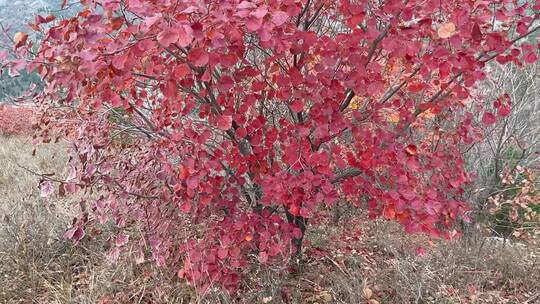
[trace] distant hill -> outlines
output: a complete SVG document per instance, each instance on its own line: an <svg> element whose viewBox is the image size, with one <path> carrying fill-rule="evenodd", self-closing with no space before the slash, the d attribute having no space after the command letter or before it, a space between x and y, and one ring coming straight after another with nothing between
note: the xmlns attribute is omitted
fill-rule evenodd
<svg viewBox="0 0 540 304"><path fill-rule="evenodd" d="M60 4L60 0L0 0L0 21L5 26L11 26L16 27L20 30L27 30L26 24L31 21L33 21L33 16L38 13L42 13L52 9L58 9Z"/></svg>
<svg viewBox="0 0 540 304"><path fill-rule="evenodd" d="M3 45L11 45L7 37L12 37L16 32L21 31L31 33L31 29L28 27L28 23L34 22L34 16L37 14L44 16L52 14L60 18L64 16L68 16L73 7L67 10L60 10L61 0L0 0L0 23L5 31L7 31L7 35L0 33L0 43ZM35 74L23 74L17 77L10 77L5 69L0 75L0 102L4 101L9 97L18 96L27 88L30 83L39 83L39 76ZM72 0L69 2L75 2Z"/></svg>

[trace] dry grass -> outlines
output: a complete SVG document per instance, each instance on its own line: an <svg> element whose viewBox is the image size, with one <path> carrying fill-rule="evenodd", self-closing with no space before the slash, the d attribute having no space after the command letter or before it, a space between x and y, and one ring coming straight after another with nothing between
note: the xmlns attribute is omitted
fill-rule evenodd
<svg viewBox="0 0 540 304"><path fill-rule="evenodd" d="M32 147L28 140L15 137L0 137L0 208L0 303L187 303L194 298L192 290L174 278L173 274L148 264L135 265L128 259L122 259L116 264L110 263L106 255L110 243L105 233L87 238L80 245L76 246L62 240L62 235L77 209L80 197L74 196L61 198L56 195L45 199L40 197L37 188L38 178L19 166L23 166L35 172L63 175L65 160L64 147L60 144L40 146L37 150L35 156L32 156Z"/></svg>
<svg viewBox="0 0 540 304"><path fill-rule="evenodd" d="M86 237L78 247L62 240L61 236L77 209L79 196L40 198L37 189L37 177L20 168L17 163L37 172L62 174L65 161L62 145L41 146L34 157L28 140L13 138L0 138L0 298L0 303L238 303L446 303L540 303L540 251L538 246L506 246L489 243L481 235L448 242L430 240L422 236L404 235L398 225L381 220L371 221L362 218L357 222L350 222L346 225L351 232L351 227L360 226L364 232L360 239L338 238L342 231L334 224L328 223L310 231L309 238L313 247L310 257L293 273L286 274L278 269L261 271L252 275L244 286L239 297L233 298L218 291L212 291L203 298L196 296L192 289L176 278L173 271L157 268L150 263L136 265L123 256L117 264L109 264L106 253L111 244L106 232ZM424 256L416 256L415 249L419 246L426 248ZM347 212L347 217L341 220L350 220L363 215Z"/></svg>
<svg viewBox="0 0 540 304"><path fill-rule="evenodd" d="M538 246L508 245L490 242L477 231L471 235L451 241L438 240L430 244L417 238L398 233L390 234L379 234L386 236L374 240L381 256L383 252L389 252L387 257L378 261L378 271L372 280L374 285L378 285L384 295L382 299L389 303L533 303L535 297L540 296L537 292L540 291L540 252ZM421 256L415 255L414 246L425 246L425 254ZM394 249L400 247L405 249L401 251Z"/></svg>
<svg viewBox="0 0 540 304"><path fill-rule="evenodd" d="M65 222L70 213L69 206L71 202L65 199L56 199L52 200L40 198L37 188L38 181L37 177L23 170L21 166L37 172L61 174L65 161L61 145L52 145L40 147L36 150L35 156L32 156L32 147L28 140L15 137L6 138L0 136L0 187L0 212L3 223L0 227L2 235L0 241L3 246L1 248L24 244L37 239L44 240L48 244L60 236L57 225L60 222Z"/></svg>

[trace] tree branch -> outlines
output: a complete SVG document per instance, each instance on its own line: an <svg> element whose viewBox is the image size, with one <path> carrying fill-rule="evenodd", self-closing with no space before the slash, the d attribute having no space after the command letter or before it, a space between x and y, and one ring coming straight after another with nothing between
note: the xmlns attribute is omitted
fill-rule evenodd
<svg viewBox="0 0 540 304"><path fill-rule="evenodd" d="M356 168L349 168L347 169L346 169L342 172L338 174L330 181L333 183L337 183L341 181L342 179L346 179L346 178L359 176L359 175L363 172Z"/></svg>

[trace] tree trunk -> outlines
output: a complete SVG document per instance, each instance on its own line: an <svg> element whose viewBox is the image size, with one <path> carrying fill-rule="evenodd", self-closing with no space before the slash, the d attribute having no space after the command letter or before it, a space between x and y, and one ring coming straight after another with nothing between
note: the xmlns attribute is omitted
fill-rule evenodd
<svg viewBox="0 0 540 304"><path fill-rule="evenodd" d="M301 256L301 253L303 241L305 234L305 233L307 226L308 219L300 216L295 216L292 214L287 210L285 210L287 219L289 223L296 225L300 230L301 232L301 237L297 239L293 237L292 244L296 250L295 254L297 257Z"/></svg>

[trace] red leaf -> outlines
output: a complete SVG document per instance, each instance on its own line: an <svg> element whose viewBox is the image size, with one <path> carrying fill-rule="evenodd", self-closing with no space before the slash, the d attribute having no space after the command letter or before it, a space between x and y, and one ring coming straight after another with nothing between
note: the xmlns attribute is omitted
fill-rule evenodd
<svg viewBox="0 0 540 304"><path fill-rule="evenodd" d="M121 55L119 55L114 57L112 61L113 66L118 69L120 70L123 69L125 64L127 60L127 55L125 54Z"/></svg>
<svg viewBox="0 0 540 304"><path fill-rule="evenodd" d="M310 213L309 214L309 209L305 208L306 207L301 207L299 212L300 216L305 218L309 217Z"/></svg>
<svg viewBox="0 0 540 304"><path fill-rule="evenodd" d="M248 29L249 30L253 32L259 30L263 24L262 19L259 19L253 16L251 16L247 18L246 22L246 26Z"/></svg>
<svg viewBox="0 0 540 304"><path fill-rule="evenodd" d="M413 156L417 155L417 147L415 145L411 144L407 146L404 150L409 156Z"/></svg>
<svg viewBox="0 0 540 304"><path fill-rule="evenodd" d="M486 125L490 125L495 123L496 122L496 118L493 114L489 112L485 112L482 118L482 123Z"/></svg>
<svg viewBox="0 0 540 304"><path fill-rule="evenodd" d="M480 28L478 24L479 23L474 23L471 33L471 36L473 40L477 41L481 41L482 39L482 33Z"/></svg>
<svg viewBox="0 0 540 304"><path fill-rule="evenodd" d="M249 15L251 15L258 19L262 19L263 18L267 15L268 11L264 6L262 6L258 8Z"/></svg>
<svg viewBox="0 0 540 304"><path fill-rule="evenodd" d="M68 240L72 239L75 233L75 231L79 228L75 226L74 226L70 228L63 234L63 238Z"/></svg>
<svg viewBox="0 0 540 304"><path fill-rule="evenodd" d="M123 246L128 243L129 239L129 235L124 234L120 233L122 234L118 234L116 238L116 246L119 247Z"/></svg>
<svg viewBox="0 0 540 304"><path fill-rule="evenodd" d="M413 83L408 85L408 91L412 93L416 93L421 91L425 89L425 84L423 83Z"/></svg>
<svg viewBox="0 0 540 304"><path fill-rule="evenodd" d="M202 77L201 78L202 81L207 82L211 80L211 78L210 69L205 69L205 71Z"/></svg>
<svg viewBox="0 0 540 304"><path fill-rule="evenodd" d="M412 191L408 189L404 189L400 191L400 193L406 200L411 201L415 198L416 198L416 194Z"/></svg>
<svg viewBox="0 0 540 304"><path fill-rule="evenodd" d="M186 47L190 45L193 40L194 37L193 30L189 25L182 25L179 29L179 34L178 45L181 47Z"/></svg>
<svg viewBox="0 0 540 304"><path fill-rule="evenodd" d="M197 188L199 185L199 181L198 177L194 176L190 177L186 180L187 187L192 190Z"/></svg>
<svg viewBox="0 0 540 304"><path fill-rule="evenodd" d="M239 247L234 247L229 250L229 256L234 257L232 258L236 258L240 255L240 251L241 251Z"/></svg>
<svg viewBox="0 0 540 304"><path fill-rule="evenodd" d="M179 207L181 212L185 213L189 213L191 209L191 204L188 202L186 202L182 204Z"/></svg>
<svg viewBox="0 0 540 304"><path fill-rule="evenodd" d="M96 51L92 49L85 49L80 52L78 56L82 59L86 61L92 61L97 58L98 55Z"/></svg>
<svg viewBox="0 0 540 304"><path fill-rule="evenodd" d="M47 180L43 181L42 181L39 186L40 194L41 197L45 198L49 196L53 193L54 193L54 188L51 182Z"/></svg>
<svg viewBox="0 0 540 304"><path fill-rule="evenodd" d="M111 20L110 25L113 30L117 30L121 28L124 22L124 18L122 17L116 17Z"/></svg>
<svg viewBox="0 0 540 304"><path fill-rule="evenodd" d="M164 85L162 92L164 96L171 99L175 99L177 96L178 91L177 87L177 83L174 80L170 79Z"/></svg>
<svg viewBox="0 0 540 304"><path fill-rule="evenodd" d="M76 242L80 241L85 235L85 233L83 229L77 226L73 226L65 232L63 236L65 238L63 239L73 240Z"/></svg>
<svg viewBox="0 0 540 304"><path fill-rule="evenodd" d="M292 103L290 105L291 110L296 113L299 112L303 111L304 107L304 105L302 101L297 99Z"/></svg>
<svg viewBox="0 0 540 304"><path fill-rule="evenodd" d="M500 55L496 57L496 61L501 64L505 64L511 61L512 60L511 56Z"/></svg>
<svg viewBox="0 0 540 304"><path fill-rule="evenodd" d="M389 219L387 220L392 220L394 219L396 214L394 208L389 206L385 206L383 210L383 214L384 218Z"/></svg>
<svg viewBox="0 0 540 304"><path fill-rule="evenodd" d="M169 27L160 32L157 37L158 42L165 47L168 47L170 44L175 43L178 41L180 35L178 31L175 28Z"/></svg>
<svg viewBox="0 0 540 304"><path fill-rule="evenodd" d="M450 182L450 185L454 188L459 188L461 184L461 181L458 179L450 179L449 184Z"/></svg>
<svg viewBox="0 0 540 304"><path fill-rule="evenodd" d="M272 13L272 24L273 22L276 26L280 26L282 25L286 22L289 17L288 14L282 11L276 11Z"/></svg>
<svg viewBox="0 0 540 304"><path fill-rule="evenodd" d="M180 164L179 166L179 170L178 177L180 180L186 180L189 174L188 171L184 165Z"/></svg>
<svg viewBox="0 0 540 304"><path fill-rule="evenodd" d="M115 262L119 259L120 255L120 249L117 247L113 247L108 254L108 257L111 262Z"/></svg>
<svg viewBox="0 0 540 304"><path fill-rule="evenodd" d="M249 1L242 1L237 7L237 9L249 9L258 7L253 3Z"/></svg>
<svg viewBox="0 0 540 304"><path fill-rule="evenodd" d="M217 123L217 127L222 130L229 130L232 126L232 116L228 115L222 115L218 117L216 123Z"/></svg>
<svg viewBox="0 0 540 304"><path fill-rule="evenodd" d="M199 48L194 48L189 52L188 59L191 63L198 67L202 67L209 63L209 58L208 54L204 48L198 47Z"/></svg>
<svg viewBox="0 0 540 304"><path fill-rule="evenodd" d="M295 205L293 205L289 208L288 212L295 216L298 216L300 211L299 207Z"/></svg>
<svg viewBox="0 0 540 304"><path fill-rule="evenodd" d="M510 107L506 106L502 106L497 109L497 115L503 117L505 117L509 115L510 113Z"/></svg>
<svg viewBox="0 0 540 304"><path fill-rule="evenodd" d="M258 258L259 262L264 264L267 263L268 259L268 254L266 253L267 252L261 251Z"/></svg>
<svg viewBox="0 0 540 304"><path fill-rule="evenodd" d="M535 53L531 52L527 54L523 57L525 63L531 64L536 62L538 60L538 56Z"/></svg>
<svg viewBox="0 0 540 304"><path fill-rule="evenodd" d="M182 78L190 74L190 70L188 66L185 64L180 64L175 68L174 73L175 77L180 78Z"/></svg>
<svg viewBox="0 0 540 304"><path fill-rule="evenodd" d="M146 17L142 23L143 27L147 29L151 27L158 22L163 19L162 14L159 13L149 17Z"/></svg>
<svg viewBox="0 0 540 304"><path fill-rule="evenodd" d="M296 239L300 239L302 236L302 231L298 228L294 228L293 231L293 237Z"/></svg>
<svg viewBox="0 0 540 304"><path fill-rule="evenodd" d="M228 252L227 248L219 248L217 252L217 254L218 258L222 260L226 258L228 256Z"/></svg>
<svg viewBox="0 0 540 304"><path fill-rule="evenodd" d="M242 127L240 127L236 129L236 134L239 138L243 138L246 137L247 133L246 129Z"/></svg>
<svg viewBox="0 0 540 304"><path fill-rule="evenodd" d="M40 15L36 15L35 18L35 24L38 25L45 22L45 19Z"/></svg>
<svg viewBox="0 0 540 304"><path fill-rule="evenodd" d="M79 187L74 183L66 183L65 186L65 190L70 193L74 193L77 192Z"/></svg>

